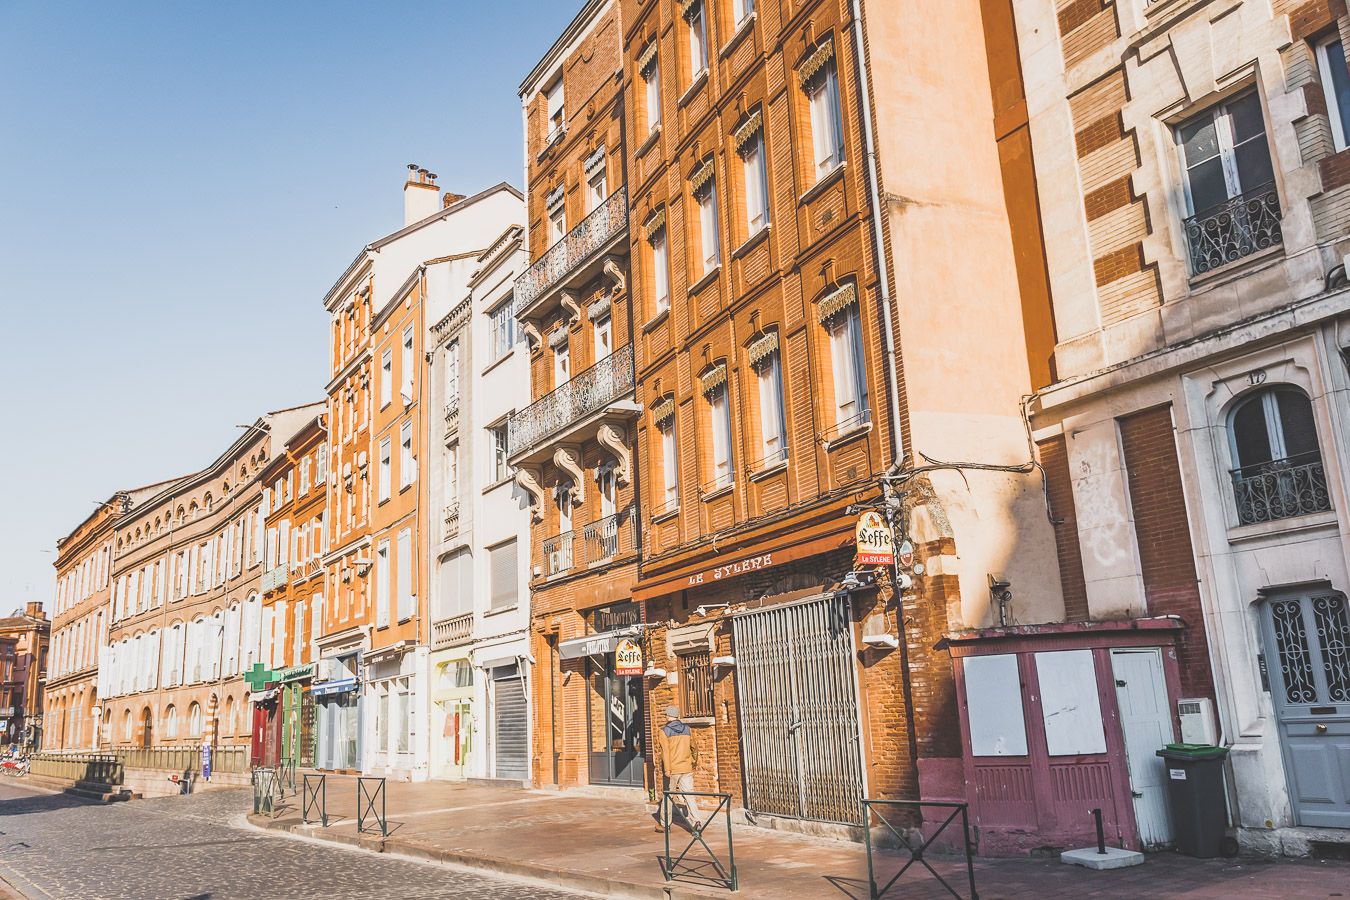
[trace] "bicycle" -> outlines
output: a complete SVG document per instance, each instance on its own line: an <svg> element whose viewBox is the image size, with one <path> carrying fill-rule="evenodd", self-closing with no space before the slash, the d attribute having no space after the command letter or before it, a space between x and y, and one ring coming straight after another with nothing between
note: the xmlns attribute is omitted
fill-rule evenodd
<svg viewBox="0 0 1350 900"><path fill-rule="evenodd" d="M6 776L15 777L21 777L28 774L30 766L29 759L25 756L18 756L5 759L0 762L0 769Z"/></svg>

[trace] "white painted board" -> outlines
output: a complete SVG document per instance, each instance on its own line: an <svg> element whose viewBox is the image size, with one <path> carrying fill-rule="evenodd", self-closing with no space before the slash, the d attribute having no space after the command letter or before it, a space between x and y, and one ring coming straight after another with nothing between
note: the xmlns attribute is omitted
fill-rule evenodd
<svg viewBox="0 0 1350 900"><path fill-rule="evenodd" d="M1020 681L1016 657L1013 653L987 656L966 657L962 660L973 756L979 757L1002 756L1026 756L1027 742Z"/></svg>
<svg viewBox="0 0 1350 900"><path fill-rule="evenodd" d="M1035 660L1040 689L1047 749L1050 756L1058 756L1103 753L1107 750L1092 651L1083 649L1035 653Z"/></svg>

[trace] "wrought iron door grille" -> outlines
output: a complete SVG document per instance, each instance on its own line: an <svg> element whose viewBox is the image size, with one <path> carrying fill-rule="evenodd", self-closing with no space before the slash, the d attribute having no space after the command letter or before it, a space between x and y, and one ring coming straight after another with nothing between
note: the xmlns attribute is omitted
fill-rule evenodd
<svg viewBox="0 0 1350 900"><path fill-rule="evenodd" d="M1238 194L1223 203L1202 211L1186 219L1184 225L1194 275L1200 275L1233 261L1282 243L1280 200L1274 182Z"/></svg>
<svg viewBox="0 0 1350 900"><path fill-rule="evenodd" d="M1236 504L1240 522L1244 525L1263 523L1285 518L1330 510L1331 506L1324 467L1318 451L1287 458L1261 463L1232 470Z"/></svg>

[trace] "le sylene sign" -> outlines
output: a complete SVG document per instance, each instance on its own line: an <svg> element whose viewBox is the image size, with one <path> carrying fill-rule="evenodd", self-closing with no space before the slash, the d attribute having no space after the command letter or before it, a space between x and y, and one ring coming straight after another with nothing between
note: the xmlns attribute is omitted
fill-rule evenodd
<svg viewBox="0 0 1350 900"><path fill-rule="evenodd" d="M644 672L642 651L638 642L630 638L624 638L618 642L614 650L615 658L615 664L614 675L619 676L641 676Z"/></svg>
<svg viewBox="0 0 1350 900"><path fill-rule="evenodd" d="M892 565L894 561L894 539L892 531L880 513L875 510L866 510L859 517L855 531L856 545L856 565Z"/></svg>

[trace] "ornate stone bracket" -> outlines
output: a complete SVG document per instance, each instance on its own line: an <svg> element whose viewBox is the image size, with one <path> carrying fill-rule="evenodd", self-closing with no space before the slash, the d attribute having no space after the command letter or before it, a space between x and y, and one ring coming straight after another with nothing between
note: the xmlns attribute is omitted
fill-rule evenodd
<svg viewBox="0 0 1350 900"><path fill-rule="evenodd" d="M621 484L626 485L630 482L632 457L630 449L626 445L626 436L625 431L608 423L601 423L597 435L597 441L613 454L618 464L614 470L616 479Z"/></svg>
<svg viewBox="0 0 1350 900"><path fill-rule="evenodd" d="M516 469L515 476L515 482L528 494L532 519L536 522L542 521L542 511L546 493L539 484L537 472L531 468L521 466Z"/></svg>
<svg viewBox="0 0 1350 900"><path fill-rule="evenodd" d="M527 320L521 320L520 325L522 330L526 336L530 352L533 353L540 351L543 345L543 338L536 326L531 322Z"/></svg>
<svg viewBox="0 0 1350 900"><path fill-rule="evenodd" d="M570 476L572 482L571 495L573 504L580 507L584 502L584 496L585 475L581 463L581 457L579 449L565 446L560 446L555 449L553 460L556 466Z"/></svg>
<svg viewBox="0 0 1350 900"><path fill-rule="evenodd" d="M568 323L570 327L574 327L579 324L581 316L581 310L576 295L567 291L563 291L560 295L560 300L561 304L568 313Z"/></svg>
<svg viewBox="0 0 1350 900"><path fill-rule="evenodd" d="M615 292L620 294L624 292L626 288L626 277L616 257L611 256L607 256L603 263L603 272L615 283Z"/></svg>

